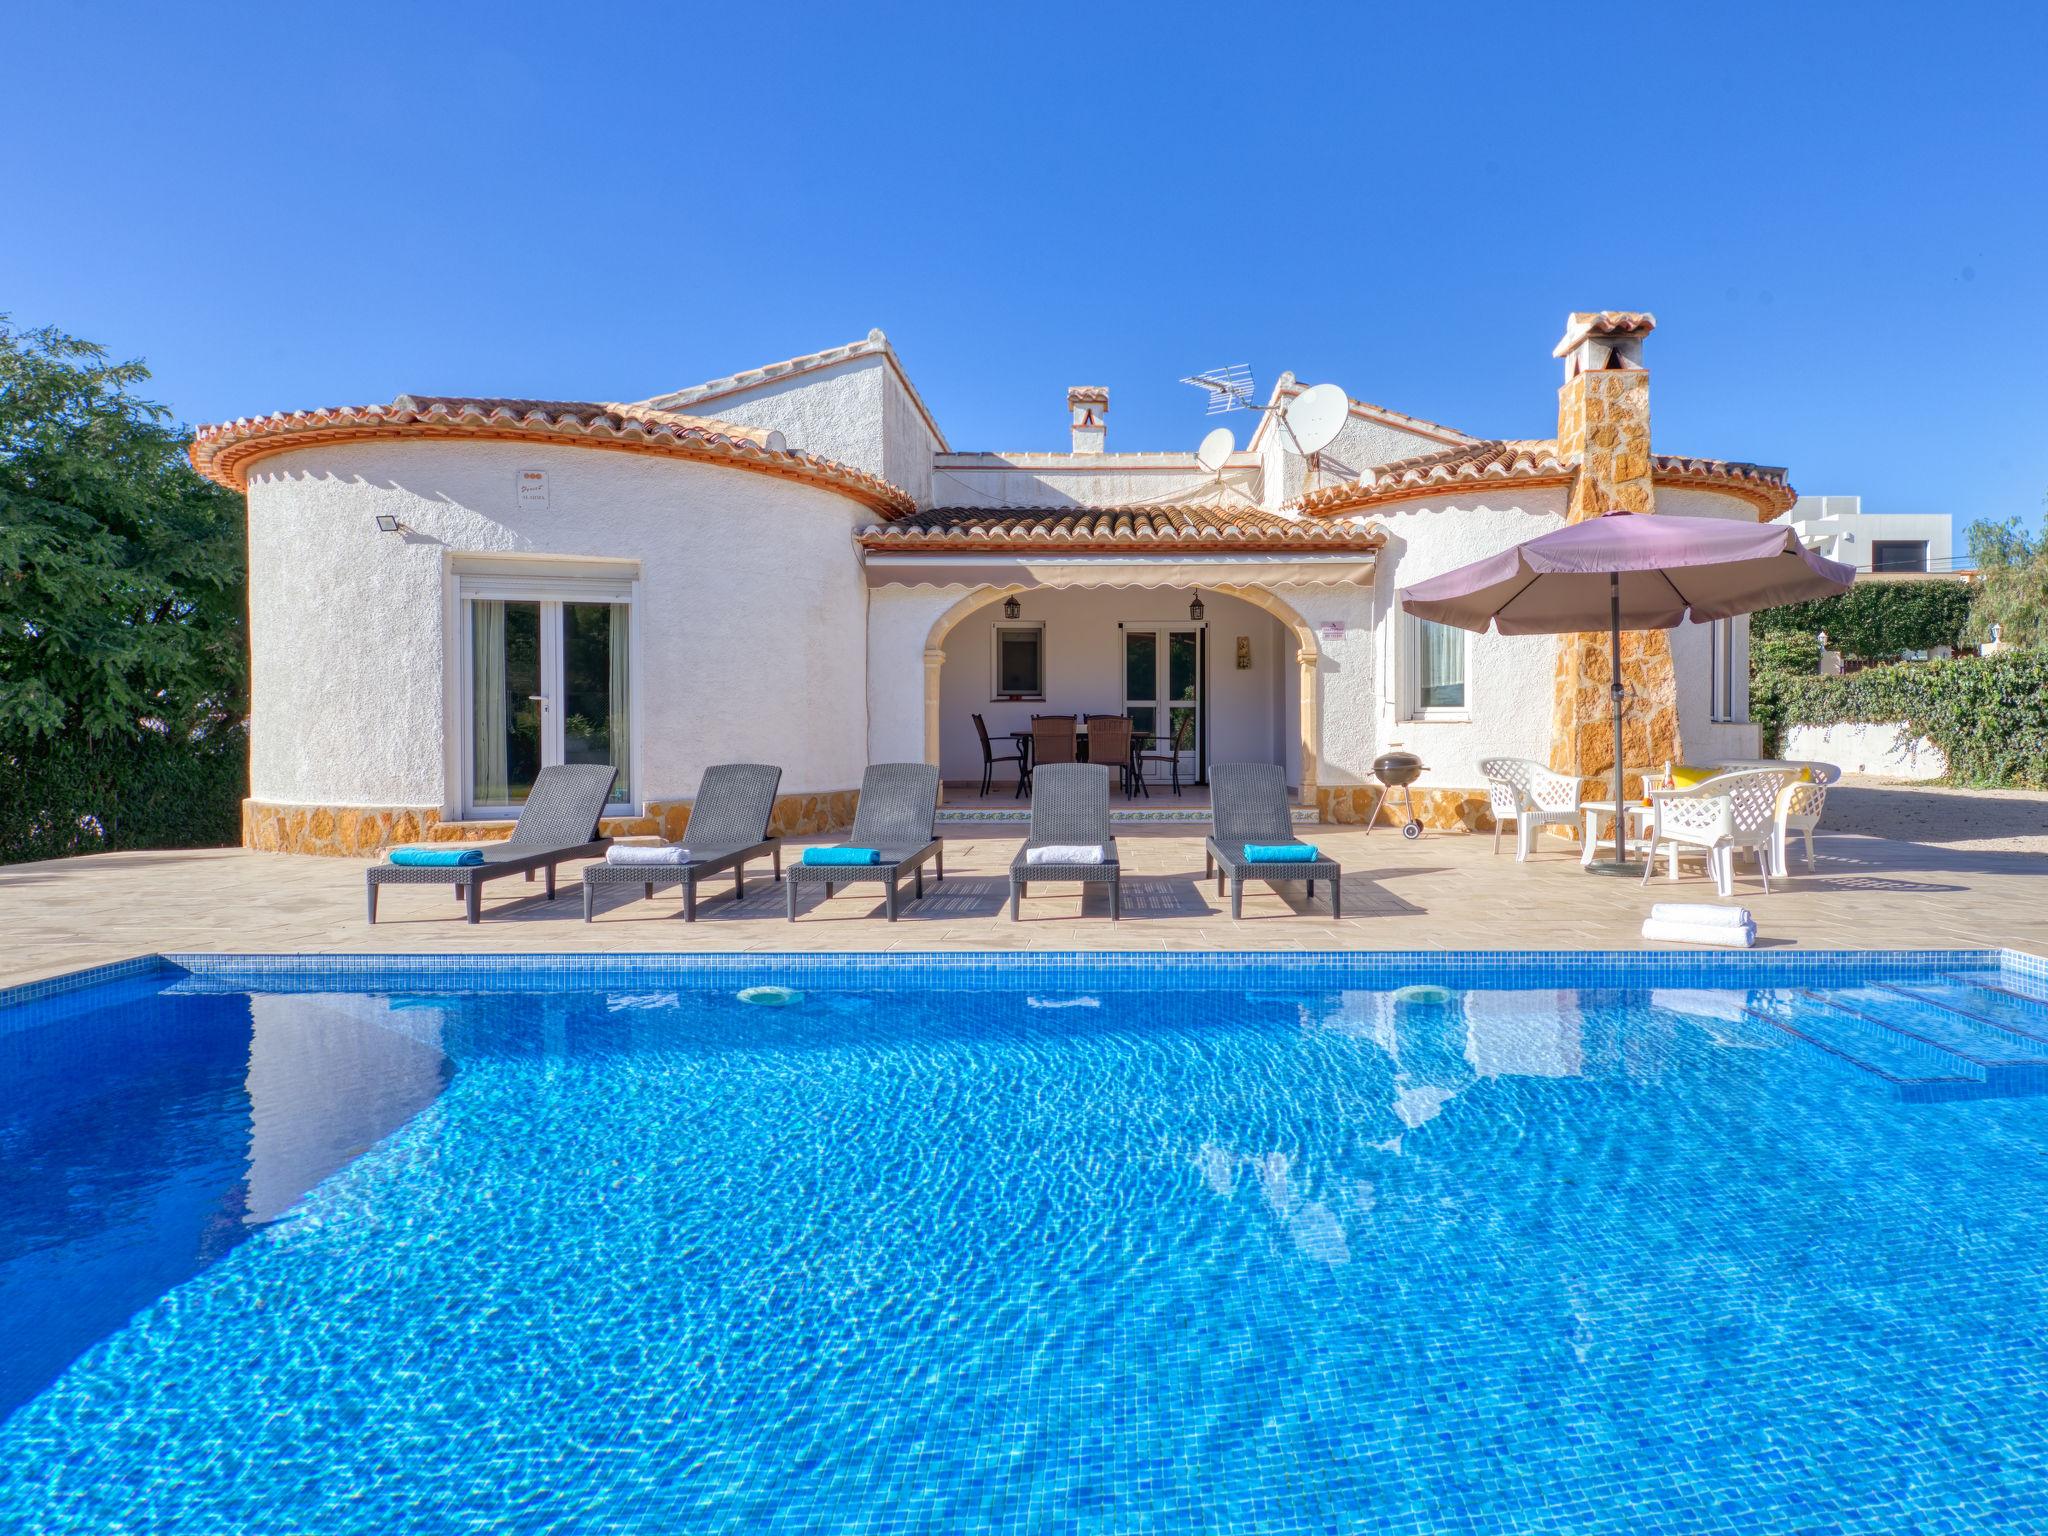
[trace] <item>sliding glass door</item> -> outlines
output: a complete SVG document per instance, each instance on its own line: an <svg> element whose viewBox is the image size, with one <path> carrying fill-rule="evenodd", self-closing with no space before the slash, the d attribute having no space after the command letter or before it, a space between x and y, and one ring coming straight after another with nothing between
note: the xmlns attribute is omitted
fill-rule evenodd
<svg viewBox="0 0 2048 1536"><path fill-rule="evenodd" d="M469 729L467 811L506 811L523 804L542 765L563 763L607 763L620 771L612 799L630 803L630 607L626 603L467 598Z"/></svg>
<svg viewBox="0 0 2048 1536"><path fill-rule="evenodd" d="M1136 732L1154 738L1143 747L1147 754L1164 753L1170 744L1180 757L1179 774L1182 783L1196 782L1201 774L1199 756L1201 695L1200 628L1183 625L1141 626L1123 625L1124 706ZM1171 770L1165 762L1147 762L1147 778L1168 779Z"/></svg>

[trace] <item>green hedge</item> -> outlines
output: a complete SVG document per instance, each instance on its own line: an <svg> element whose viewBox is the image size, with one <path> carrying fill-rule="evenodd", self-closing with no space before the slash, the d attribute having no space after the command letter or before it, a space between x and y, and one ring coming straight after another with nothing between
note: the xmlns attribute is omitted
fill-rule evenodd
<svg viewBox="0 0 2048 1536"><path fill-rule="evenodd" d="M1751 617L1751 636L1828 634L1830 647L1858 660L1875 661L1894 659L1906 652L1961 646L1976 592L1973 584L1955 579L1861 581L1837 596L1760 611Z"/></svg>
<svg viewBox="0 0 2048 1536"><path fill-rule="evenodd" d="M0 864L121 850L230 846L240 842L240 806L247 787L246 733L236 730L208 739L180 741L156 734L88 742L75 738L0 745Z"/></svg>
<svg viewBox="0 0 2048 1536"><path fill-rule="evenodd" d="M1869 668L1850 675L1827 678L1761 671L1753 682L1753 715L1763 726L1767 753L1777 752L1779 734L1787 727L1904 721L1914 734L1928 737L1946 754L1949 781L1980 786L2048 787L2048 651L2015 650L1988 657L1970 657Z"/></svg>

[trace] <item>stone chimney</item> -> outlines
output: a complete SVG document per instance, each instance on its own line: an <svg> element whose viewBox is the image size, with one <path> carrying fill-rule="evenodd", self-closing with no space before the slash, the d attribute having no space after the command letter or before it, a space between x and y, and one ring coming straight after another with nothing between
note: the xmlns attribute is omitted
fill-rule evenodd
<svg viewBox="0 0 2048 1536"><path fill-rule="evenodd" d="M1106 424L1109 397L1107 388L1096 386L1074 386L1067 391L1072 430L1072 452L1076 454L1097 454L1105 452Z"/></svg>
<svg viewBox="0 0 2048 1536"><path fill-rule="evenodd" d="M1557 438L1560 459L1577 465L1566 519L1573 524L1614 510L1654 514L1648 373L1642 361L1643 342L1656 323L1646 312L1573 312L1553 355L1563 360L1565 375L1559 394ZM1589 775L1611 772L1613 757L1610 637L1604 632L1559 636L1554 685L1550 765L1563 773ZM1624 712L1624 767L1658 769L1685 756L1679 739L1675 676L1666 631L1624 632L1621 649Z"/></svg>
<svg viewBox="0 0 2048 1536"><path fill-rule="evenodd" d="M1564 360L1565 376L1559 395L1557 438L1560 458L1579 465L1567 521L1575 522L1611 510L1654 512L1650 454L1649 376L1642 362L1643 339L1655 328L1655 317L1644 312L1573 312L1552 355Z"/></svg>

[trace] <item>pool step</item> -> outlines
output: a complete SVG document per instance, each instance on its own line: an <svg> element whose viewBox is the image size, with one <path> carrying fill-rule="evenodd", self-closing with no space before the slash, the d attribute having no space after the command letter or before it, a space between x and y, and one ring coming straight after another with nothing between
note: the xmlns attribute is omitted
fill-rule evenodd
<svg viewBox="0 0 2048 1536"><path fill-rule="evenodd" d="M1900 984L1875 984L1830 990L1784 989L1755 995L1750 1012L1755 1017L1818 1048L1842 1062L1889 1083L1908 1099L2022 1097L2048 1093L2048 1031L2036 1037L1988 1017L1970 1014Z"/></svg>
<svg viewBox="0 0 2048 1536"><path fill-rule="evenodd" d="M2035 999L1991 983L1962 979L1941 981L1884 984L1883 989L1921 1005L1938 1008L1970 1020L1977 1027L2024 1048L2048 1051L2048 999Z"/></svg>
<svg viewBox="0 0 2048 1536"><path fill-rule="evenodd" d="M1775 989L1753 993L1745 1012L1751 1017L1799 1040L1842 1064L1887 1083L1906 1097L1929 1097L1982 1088L1987 1080L1983 1067L1949 1051L1832 1006L1816 994L1796 989Z"/></svg>

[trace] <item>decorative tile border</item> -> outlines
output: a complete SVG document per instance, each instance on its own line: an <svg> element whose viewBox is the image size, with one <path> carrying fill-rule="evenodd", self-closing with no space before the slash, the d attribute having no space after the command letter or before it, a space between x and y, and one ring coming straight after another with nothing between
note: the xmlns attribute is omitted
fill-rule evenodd
<svg viewBox="0 0 2048 1536"><path fill-rule="evenodd" d="M0 988L0 1009L120 980L158 975L174 976L184 969L160 954L147 954L76 971Z"/></svg>
<svg viewBox="0 0 2048 1536"><path fill-rule="evenodd" d="M1165 978L1192 984L1308 979L1366 989L1431 980L1477 985L1491 978L1506 987L1573 986L1598 987L1779 985L2000 968L2007 951L1981 950L1701 952L1612 951L1018 952L1002 951L838 953L605 954L216 955L174 954L164 957L189 975L240 990L307 988L507 991L767 978L821 985L898 981L974 989L1037 980L1157 988Z"/></svg>

